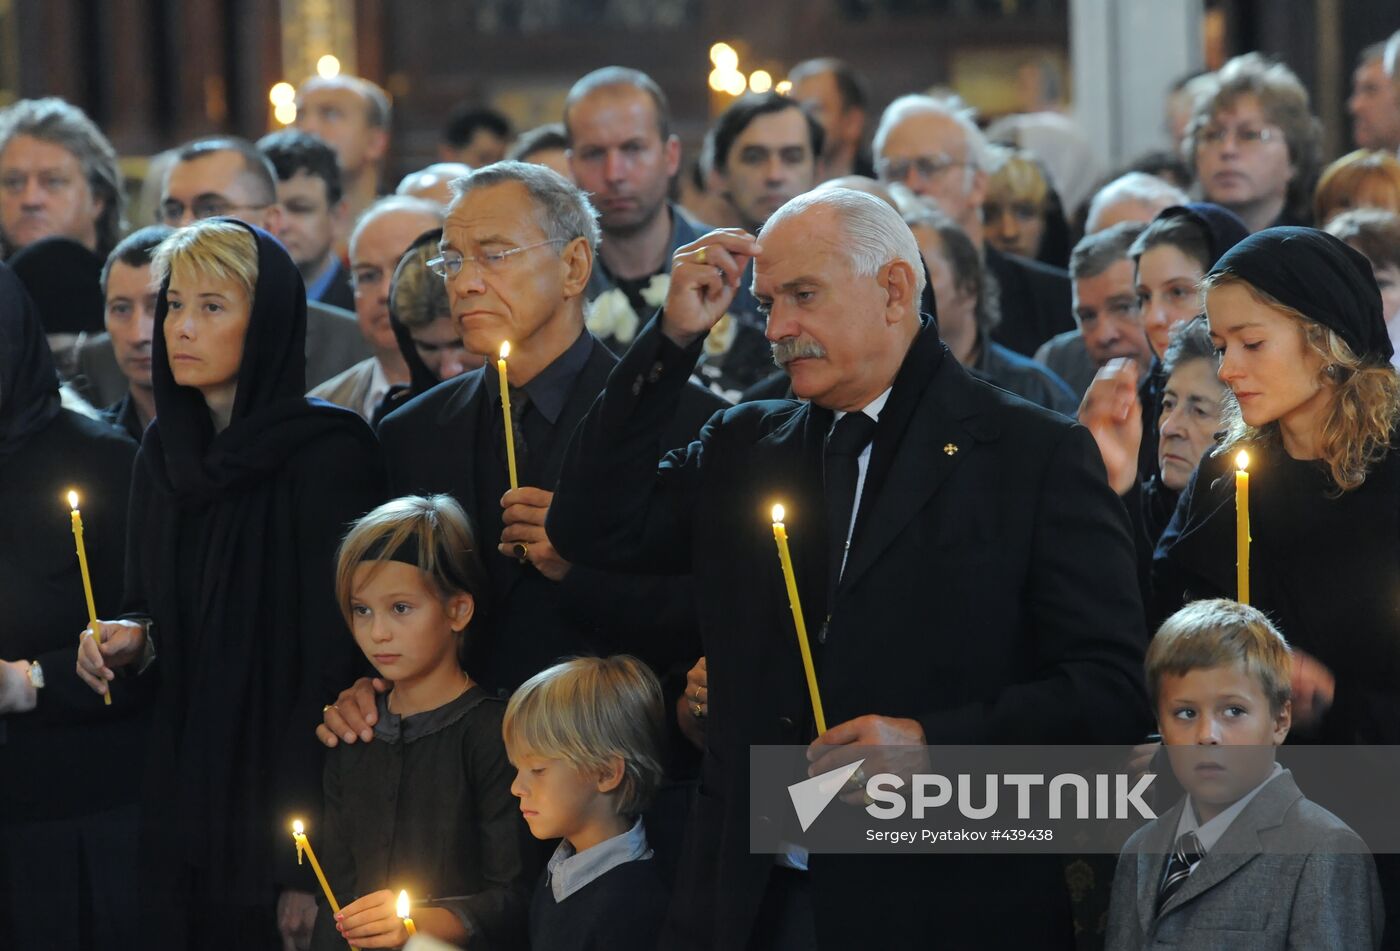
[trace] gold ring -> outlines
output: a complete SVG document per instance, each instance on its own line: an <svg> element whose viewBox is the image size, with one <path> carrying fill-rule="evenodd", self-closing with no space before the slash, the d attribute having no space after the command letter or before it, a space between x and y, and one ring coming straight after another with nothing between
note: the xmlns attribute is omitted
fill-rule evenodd
<svg viewBox="0 0 1400 951"><path fill-rule="evenodd" d="M707 247L702 247L696 252L695 261L698 264L703 265L707 263Z"/></svg>
<svg viewBox="0 0 1400 951"><path fill-rule="evenodd" d="M322 709L323 715L327 711L335 706L334 704L328 704L323 706L323 711Z"/></svg>
<svg viewBox="0 0 1400 951"><path fill-rule="evenodd" d="M692 716L696 719L702 719L705 717L706 713L703 707L698 703L692 703Z"/></svg>
<svg viewBox="0 0 1400 951"><path fill-rule="evenodd" d="M514 547L514 553L517 559L523 563L528 560L528 545L525 543L516 543Z"/></svg>

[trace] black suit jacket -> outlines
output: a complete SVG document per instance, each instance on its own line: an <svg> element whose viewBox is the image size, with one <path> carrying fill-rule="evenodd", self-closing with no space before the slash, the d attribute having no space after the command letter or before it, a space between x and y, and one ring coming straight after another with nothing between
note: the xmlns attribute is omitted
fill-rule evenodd
<svg viewBox="0 0 1400 951"><path fill-rule="evenodd" d="M480 506L474 453L491 451L492 433L478 433L487 397L484 370L479 369L438 385L385 417L378 430L387 455L392 494L445 492L455 497L471 517L491 584L489 603L470 627L468 664L473 677L489 687L510 690L557 660L581 653L627 651L639 654L659 670L683 661L692 662L699 652L690 579L640 578L576 565L559 584L496 550L503 526L499 505ZM559 431L551 457L543 462L542 488L553 488L572 431L602 389L617 359L596 339L556 424ZM723 401L692 384L684 387L656 441L656 447L691 440Z"/></svg>
<svg viewBox="0 0 1400 951"><path fill-rule="evenodd" d="M876 430L864 499L825 641L814 643L828 724L871 713L919 719L931 744L1124 742L1147 722L1140 663L1145 639L1128 525L1087 430L968 376L927 327L910 350ZM708 749L668 931L667 948L744 948L774 859L749 853L750 834L791 814L785 799L750 808L749 745L805 743L812 739L806 690L768 514L773 502L784 501L807 625L815 639L826 613L826 553L821 480L823 442L833 415L809 404L785 401L740 404L713 418L696 441L658 461L652 448L696 357L668 342L653 325L625 356L600 400L576 432L548 520L551 537L567 558L617 570L693 571L701 593L698 608L709 673ZM1056 858L813 855L810 867L820 947L1068 947L1072 940L1062 867Z"/></svg>
<svg viewBox="0 0 1400 951"><path fill-rule="evenodd" d="M1076 326L1073 315L1071 282L1065 270L1014 255L1005 255L988 244L985 249L985 266L995 277L1000 287L1001 322L993 331L992 336L996 342L1031 358L1039 346L1061 332L1074 330Z"/></svg>

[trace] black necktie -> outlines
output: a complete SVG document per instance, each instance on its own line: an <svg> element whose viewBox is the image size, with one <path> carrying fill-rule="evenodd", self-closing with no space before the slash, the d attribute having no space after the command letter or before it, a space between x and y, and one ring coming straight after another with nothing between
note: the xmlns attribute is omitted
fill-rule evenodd
<svg viewBox="0 0 1400 951"><path fill-rule="evenodd" d="M829 559L829 603L833 601L843 568L849 537L852 533L852 514L857 511L856 493L859 476L858 458L874 437L877 422L862 412L846 414L836 423L827 437L824 459L824 486L828 525Z"/></svg>
<svg viewBox="0 0 1400 951"><path fill-rule="evenodd" d="M1192 869L1205 856L1205 851L1195 831L1189 831L1178 837L1175 848L1166 866L1157 901L1157 913L1160 914L1162 909L1174 894L1179 890L1189 877Z"/></svg>

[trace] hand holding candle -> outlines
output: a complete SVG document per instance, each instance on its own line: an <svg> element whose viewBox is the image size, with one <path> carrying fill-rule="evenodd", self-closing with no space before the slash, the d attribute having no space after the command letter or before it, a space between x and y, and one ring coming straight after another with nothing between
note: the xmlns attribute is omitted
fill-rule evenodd
<svg viewBox="0 0 1400 951"><path fill-rule="evenodd" d="M292 823L293 836L297 851L299 865L304 853L309 859L314 872L326 897L333 914L338 914L341 909L337 902L306 835L303 822L299 818ZM357 951L352 944L352 951Z"/></svg>
<svg viewBox="0 0 1400 951"><path fill-rule="evenodd" d="M71 510L71 525L74 536L89 619L89 628L97 644L101 645L101 632L98 624L90 573L85 548L83 525L78 505L79 497L77 491L69 490L67 497ZM104 705L111 705L110 688L103 695Z"/></svg>
<svg viewBox="0 0 1400 951"><path fill-rule="evenodd" d="M398 895L396 907L396 914L402 921L405 929L410 937L416 935L416 928L410 914L410 903L408 894L405 890L401 890Z"/></svg>
<svg viewBox="0 0 1400 951"><path fill-rule="evenodd" d="M498 365L498 372L503 415L510 486L512 490L519 488L516 462L514 434L508 384L507 358L510 352L510 344L507 340L501 344Z"/></svg>
<svg viewBox="0 0 1400 951"><path fill-rule="evenodd" d="M1248 452L1241 450L1236 458L1237 568L1237 601L1243 604L1248 604L1250 600L1250 534Z"/></svg>
<svg viewBox="0 0 1400 951"><path fill-rule="evenodd" d="M826 733L826 724L799 596L784 523L785 510L782 504L773 505L772 513L773 531L783 572L813 710L818 735Z"/></svg>

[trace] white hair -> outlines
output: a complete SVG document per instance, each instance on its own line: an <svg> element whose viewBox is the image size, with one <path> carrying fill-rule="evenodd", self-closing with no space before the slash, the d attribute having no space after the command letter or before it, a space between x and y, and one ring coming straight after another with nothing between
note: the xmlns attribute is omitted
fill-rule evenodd
<svg viewBox="0 0 1400 951"><path fill-rule="evenodd" d="M1099 230L1099 222L1107 207L1121 202L1134 201L1154 210L1152 217L1169 207L1187 204L1190 199L1181 189L1158 177L1143 172L1133 171L1120 176L1101 188L1092 198L1086 220L1086 233L1093 233Z"/></svg>
<svg viewBox="0 0 1400 951"><path fill-rule="evenodd" d="M925 285L925 269L918 245L910 228L891 205L871 194L844 187L829 187L807 192L788 201L771 216L759 234L759 243L781 221L817 207L830 207L838 214L844 231L844 240L853 274L874 278L882 267L895 260L905 261L912 270L915 278L915 299L921 298Z"/></svg>
<svg viewBox="0 0 1400 951"><path fill-rule="evenodd" d="M1393 81L1400 80L1400 30L1397 30L1385 43L1383 58L1383 67L1386 73Z"/></svg>
<svg viewBox="0 0 1400 951"><path fill-rule="evenodd" d="M885 143L890 133L901 123L914 115L929 114L950 118L960 126L964 132L968 172L989 171L990 160L987 139L975 121L976 111L964 103L957 96L937 97L924 94L907 94L891 102L882 115L873 139L873 152L878 157L883 154Z"/></svg>

